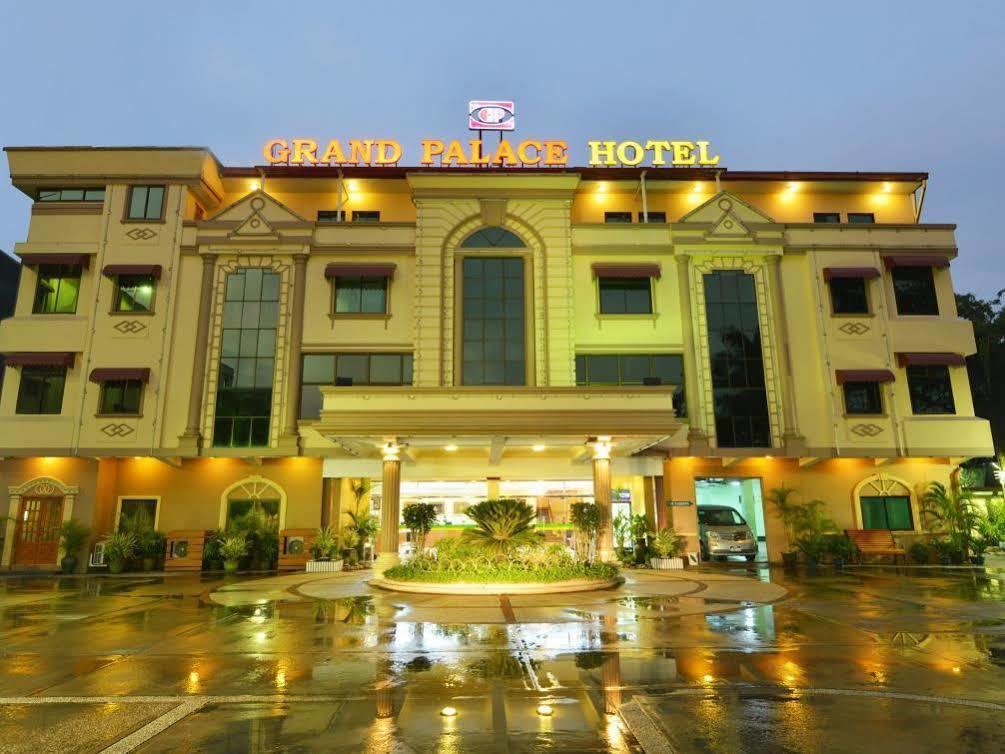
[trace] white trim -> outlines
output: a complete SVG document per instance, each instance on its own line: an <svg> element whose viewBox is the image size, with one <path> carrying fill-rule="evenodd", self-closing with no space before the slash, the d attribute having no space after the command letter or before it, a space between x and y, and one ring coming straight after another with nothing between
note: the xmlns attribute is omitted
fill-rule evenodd
<svg viewBox="0 0 1005 754"><path fill-rule="evenodd" d="M921 518L918 497L913 488L903 479L886 473L876 473L868 476L859 481L854 487L852 492L853 498L853 511L856 528L862 529L864 524L861 506L861 492L866 485L875 482L897 483L906 490L911 509L913 529L907 530L890 530L894 533L907 532L922 533Z"/></svg>
<svg viewBox="0 0 1005 754"><path fill-rule="evenodd" d="M250 488L247 499L257 500L261 498L260 487L270 487L278 491L280 503L278 527L280 531L286 528L287 495L284 489L274 481L259 475L252 475L237 481L225 488L221 494L220 500L218 521L220 529L225 529L227 521L227 504L231 493L241 487Z"/></svg>
<svg viewBox="0 0 1005 754"><path fill-rule="evenodd" d="M113 527L112 532L118 531L120 522L122 503L125 500L154 500L156 503L154 521L153 525L155 531L159 530L159 520L161 509L161 495L153 495L131 494L129 495L121 495L117 497Z"/></svg>
<svg viewBox="0 0 1005 754"><path fill-rule="evenodd" d="M12 565L14 542L17 531L16 520L20 513L21 498L30 496L53 497L62 497L62 521L65 522L71 519L75 500L79 492L79 487L65 484L53 477L44 476L31 479L20 485L12 485L8 487L8 510L9 518L1 565L8 566ZM54 564L58 565L64 554L59 546Z"/></svg>

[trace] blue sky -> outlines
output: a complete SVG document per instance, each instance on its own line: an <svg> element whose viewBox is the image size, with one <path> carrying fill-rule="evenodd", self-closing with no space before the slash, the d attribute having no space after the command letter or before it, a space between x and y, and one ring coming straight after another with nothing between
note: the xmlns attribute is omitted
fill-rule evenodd
<svg viewBox="0 0 1005 754"><path fill-rule="evenodd" d="M573 147L573 163L582 164L588 138L709 138L730 169L803 170L920 170L932 173L923 221L958 223L959 260L953 265L957 289L991 295L1005 285L1000 219L1005 169L1005 2L727 2L541 2L328 2L82 3L66 1L10 3L0 27L0 144L206 145L226 164L258 164L262 142L271 136L395 137L408 148L424 137L464 137L467 99L516 99L521 135L566 139ZM5 181L0 188L0 249L25 238L30 202Z"/></svg>

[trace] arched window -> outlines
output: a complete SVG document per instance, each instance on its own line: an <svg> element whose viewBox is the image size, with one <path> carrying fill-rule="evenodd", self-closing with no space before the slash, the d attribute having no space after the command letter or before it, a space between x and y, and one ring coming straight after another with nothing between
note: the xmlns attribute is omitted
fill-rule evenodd
<svg viewBox="0 0 1005 754"><path fill-rule="evenodd" d="M504 228L496 226L491 226L479 229L466 238L461 244L461 248L523 248L527 245L514 233Z"/></svg>
<svg viewBox="0 0 1005 754"><path fill-rule="evenodd" d="M244 479L228 487L222 495L220 527L226 530L238 519L251 515L260 515L275 528L282 528L285 511L286 496L284 491L273 482L262 477L255 476Z"/></svg>
<svg viewBox="0 0 1005 754"><path fill-rule="evenodd" d="M859 485L858 492L862 528L898 531L913 531L915 527L910 490L903 482L883 475L867 478Z"/></svg>

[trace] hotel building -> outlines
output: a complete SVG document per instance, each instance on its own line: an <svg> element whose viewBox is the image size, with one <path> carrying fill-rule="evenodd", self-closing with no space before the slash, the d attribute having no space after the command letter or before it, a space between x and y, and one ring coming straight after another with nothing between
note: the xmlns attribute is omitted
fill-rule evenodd
<svg viewBox="0 0 1005 754"><path fill-rule="evenodd" d="M919 490L932 481L948 483L961 460L993 452L988 422L975 416L963 357L976 352L972 326L957 316L950 270L957 251L953 225L920 222L926 174L748 172L703 168L225 167L205 148L6 148L13 185L32 201L27 240L14 247L24 264L14 316L0 324L0 349L8 365L0 406L0 512L7 515L2 566L56 568L59 523L73 516L99 537L142 508L163 532L201 532L226 526L229 517L260 507L288 534L342 521L356 479L370 479L382 520L380 568L397 557L399 510L413 500L435 501L447 522L462 523L464 506L487 497L525 497L546 524L567 522L569 501L595 499L608 516L601 550L611 550L610 515L644 511L657 527L673 523L697 552L697 505L726 504L745 515L773 561L787 548L784 530L765 497L782 483L823 501L842 528L889 528L907 537L920 531Z"/></svg>

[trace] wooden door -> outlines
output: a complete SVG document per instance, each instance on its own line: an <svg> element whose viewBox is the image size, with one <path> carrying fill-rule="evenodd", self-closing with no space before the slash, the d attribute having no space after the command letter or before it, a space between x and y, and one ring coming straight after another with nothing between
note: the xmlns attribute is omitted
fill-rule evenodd
<svg viewBox="0 0 1005 754"><path fill-rule="evenodd" d="M14 547L13 560L14 565L50 565L56 563L59 549L59 530L62 523L63 497L22 497L18 520Z"/></svg>

